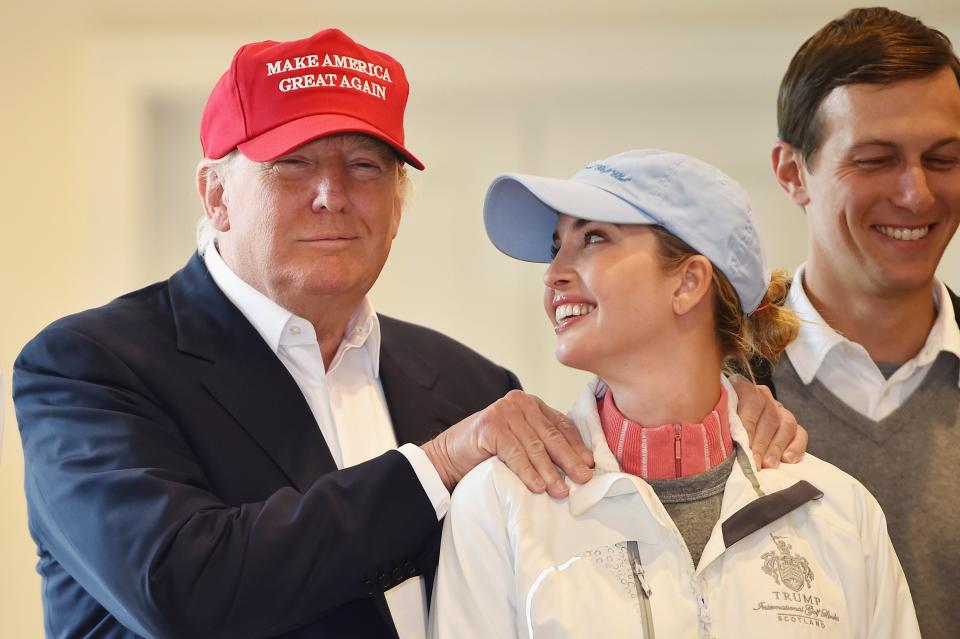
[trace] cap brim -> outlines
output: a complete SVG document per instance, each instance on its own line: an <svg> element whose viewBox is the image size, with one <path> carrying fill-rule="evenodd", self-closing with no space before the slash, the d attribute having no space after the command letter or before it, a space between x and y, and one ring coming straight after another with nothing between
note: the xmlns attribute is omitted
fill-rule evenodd
<svg viewBox="0 0 960 639"><path fill-rule="evenodd" d="M271 161L315 139L329 135L354 133L369 135L378 139L392 147L399 155L403 161L419 170L424 170L424 165L398 142L375 127L364 121L348 115L338 114L317 114L291 121L281 125L238 145L239 150L248 158L257 162Z"/></svg>
<svg viewBox="0 0 960 639"><path fill-rule="evenodd" d="M484 221L488 237L499 250L512 257L525 261L546 263L552 261L553 236L558 212L582 219L620 224L658 224L656 220L619 197L601 188L584 182L510 173L506 173L496 177L487 192L484 205Z"/></svg>

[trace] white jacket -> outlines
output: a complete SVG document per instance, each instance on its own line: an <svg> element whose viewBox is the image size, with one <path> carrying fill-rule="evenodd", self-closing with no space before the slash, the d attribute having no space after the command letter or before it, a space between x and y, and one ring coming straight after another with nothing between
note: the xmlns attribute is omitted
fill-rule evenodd
<svg viewBox="0 0 960 639"><path fill-rule="evenodd" d="M596 397L606 388L594 379L569 413L597 460L593 479L582 486L569 481L570 496L562 500L532 493L497 459L488 460L469 473L456 488L445 523L430 624L430 636L444 639L530 637L649 638L833 637L875 639L920 638L912 598L887 532L885 518L877 502L859 482L833 466L807 454L801 463L757 472L752 463L746 432L736 415L736 393L724 379L730 401L730 426L739 456L725 485L720 516L696 568L677 528L649 485L638 477L622 473L604 438L596 408Z"/></svg>

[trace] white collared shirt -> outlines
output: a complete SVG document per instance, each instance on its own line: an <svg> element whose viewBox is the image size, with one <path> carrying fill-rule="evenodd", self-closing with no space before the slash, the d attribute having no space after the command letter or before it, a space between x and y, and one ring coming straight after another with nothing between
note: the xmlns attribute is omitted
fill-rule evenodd
<svg viewBox="0 0 960 639"><path fill-rule="evenodd" d="M802 382L809 385L816 378L835 396L860 414L874 421L879 421L901 406L920 385L941 351L951 352L960 357L960 329L957 325L953 305L945 284L938 280L934 281L934 302L938 310L936 319L920 352L901 366L886 380L864 347L844 337L828 325L811 303L802 285L804 265L800 265L795 274L786 305L797 313L801 323L798 338L787 347L786 353Z"/></svg>
<svg viewBox="0 0 960 639"><path fill-rule="evenodd" d="M340 345L330 365L329 371L325 369L313 324L283 308L243 280L229 268L211 241L203 253L206 265L215 283L253 326L291 374L305 398L338 468L357 465L398 446L379 377L380 325L371 303L365 298L349 320ZM401 639L422 639L426 632L426 600L425 583L422 577L414 577L386 592L387 603ZM423 451L417 445L405 444L398 449L410 462L433 505L439 521L446 514L450 497L435 469Z"/></svg>

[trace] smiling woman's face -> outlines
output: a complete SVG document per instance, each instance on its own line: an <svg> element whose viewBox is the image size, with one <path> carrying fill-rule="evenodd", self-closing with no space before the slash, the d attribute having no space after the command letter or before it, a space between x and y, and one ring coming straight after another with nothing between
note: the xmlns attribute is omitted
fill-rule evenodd
<svg viewBox="0 0 960 639"><path fill-rule="evenodd" d="M659 260L657 238L646 225L620 225L588 221L565 215L559 215L554 236L555 257L544 275L545 286L544 307L557 335L556 356L563 365L589 371L604 377L604 370L622 370L623 365L636 361L654 345L662 348L663 330L673 319L672 299L679 282L679 275L664 273Z"/></svg>

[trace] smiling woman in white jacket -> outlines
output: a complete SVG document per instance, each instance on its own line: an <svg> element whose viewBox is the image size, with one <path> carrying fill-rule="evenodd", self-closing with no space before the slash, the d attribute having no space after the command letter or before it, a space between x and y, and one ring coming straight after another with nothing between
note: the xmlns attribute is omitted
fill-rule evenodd
<svg viewBox="0 0 960 639"><path fill-rule="evenodd" d="M547 262L545 307L557 334L557 355L561 363L597 374L568 414L597 460L594 478L583 486L570 481L567 499L532 493L496 458L479 465L458 484L445 523L430 626L433 638L642 637L646 638L833 637L875 639L920 637L912 600L878 503L853 477L809 455L797 464L758 472L749 453L746 434L736 414L737 396L720 371L756 355L775 357L797 333L796 319L781 306L787 285L783 274L768 275L744 191L731 179L710 165L683 155L649 150L628 152L586 166L569 181L512 174L498 176L488 191L485 209L487 231L497 248L518 259Z"/></svg>

